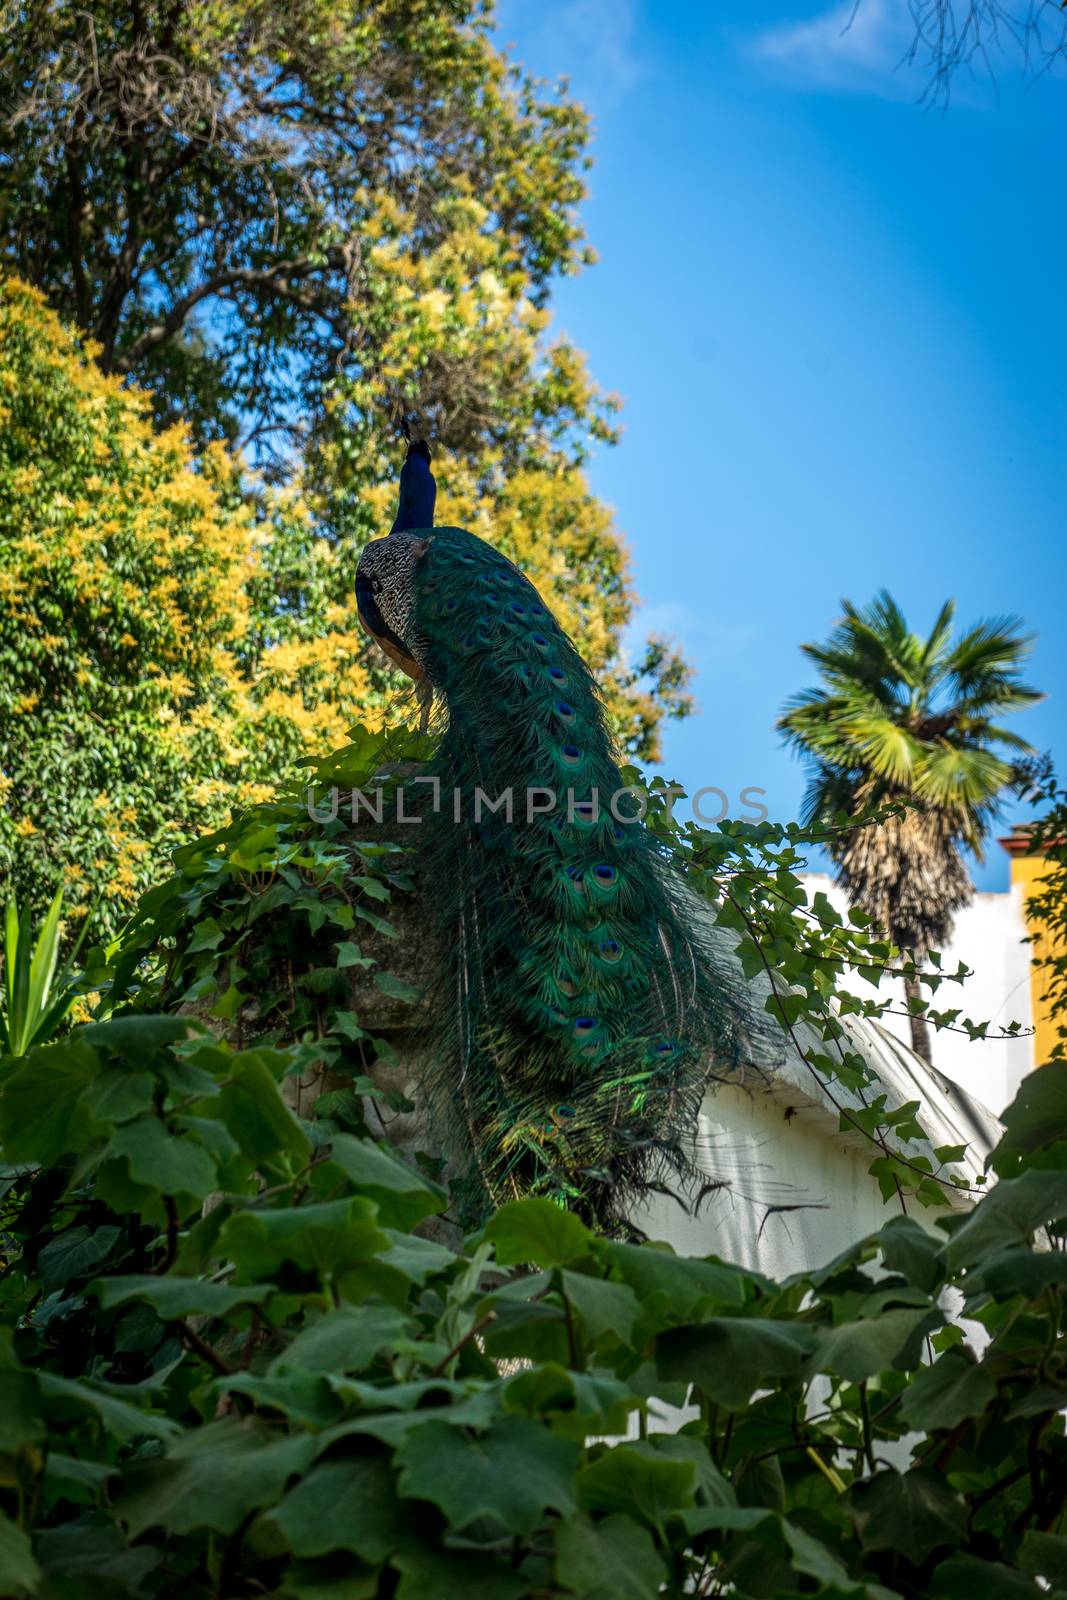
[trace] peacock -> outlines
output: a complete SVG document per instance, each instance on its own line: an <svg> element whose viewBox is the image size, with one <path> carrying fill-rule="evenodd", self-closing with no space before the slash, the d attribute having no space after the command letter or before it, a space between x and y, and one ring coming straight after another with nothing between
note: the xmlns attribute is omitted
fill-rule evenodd
<svg viewBox="0 0 1067 1600"><path fill-rule="evenodd" d="M459 527L433 525L436 488L426 441L415 440L402 467L398 513L388 535L365 546L357 568L356 595L360 620L384 653L414 681L424 730L435 700L447 720L423 777L431 780L418 837L418 878L435 966L428 993L433 1066L427 1092L454 1163L467 1168L468 1213L529 1193L545 1193L598 1222L617 1220L644 1190L688 1169L685 1150L707 1082L738 1058L740 1010L708 948L706 918L694 917L692 899L627 789L597 686L581 657L529 580L499 549Z"/></svg>

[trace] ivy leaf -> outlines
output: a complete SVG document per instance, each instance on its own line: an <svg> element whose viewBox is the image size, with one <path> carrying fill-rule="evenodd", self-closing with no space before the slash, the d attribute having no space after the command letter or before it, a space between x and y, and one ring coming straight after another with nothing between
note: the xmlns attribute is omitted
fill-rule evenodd
<svg viewBox="0 0 1067 1600"><path fill-rule="evenodd" d="M853 1582L843 1564L819 1541L784 1517L779 1522L782 1534L790 1553L792 1567L798 1572L812 1578L829 1589L836 1589L847 1593L861 1587Z"/></svg>
<svg viewBox="0 0 1067 1600"><path fill-rule="evenodd" d="M342 1307L328 1312L303 1330L274 1361L269 1369L272 1374L297 1369L313 1372L351 1373L365 1370L383 1350L389 1350L417 1336L418 1324L389 1306L367 1306L362 1308Z"/></svg>
<svg viewBox="0 0 1067 1600"><path fill-rule="evenodd" d="M494 1214L484 1232L485 1239L495 1244L497 1261L502 1265L533 1263L542 1267L562 1266L581 1259L590 1253L594 1236L576 1216L545 1198L534 1197L505 1204Z"/></svg>
<svg viewBox="0 0 1067 1600"><path fill-rule="evenodd" d="M601 1373L575 1373L551 1361L521 1369L507 1379L502 1393L506 1410L546 1421L554 1432L584 1444L589 1435L625 1433L631 1410L640 1406L640 1400L624 1382Z"/></svg>
<svg viewBox="0 0 1067 1600"><path fill-rule="evenodd" d="M377 1203L380 1218L384 1224L403 1230L412 1228L424 1217L444 1210L448 1202L447 1195L440 1186L423 1177L396 1155L388 1153L370 1140L342 1133L335 1136L331 1144L331 1159L342 1169L353 1184Z"/></svg>
<svg viewBox="0 0 1067 1600"><path fill-rule="evenodd" d="M520 1600L529 1593L529 1583L507 1563L489 1556L415 1547L400 1551L393 1558L392 1564L401 1575L395 1600L498 1600Z"/></svg>
<svg viewBox="0 0 1067 1600"><path fill-rule="evenodd" d="M178 1534L206 1528L231 1533L250 1512L268 1509L280 1498L290 1477L307 1469L318 1445L311 1434L273 1435L259 1422L224 1419L192 1430L174 1443L165 1457L131 1467L116 1507L134 1540L154 1525Z"/></svg>
<svg viewBox="0 0 1067 1600"><path fill-rule="evenodd" d="M158 1192L170 1195L185 1195L200 1202L218 1186L218 1175L216 1165L202 1146L188 1136L171 1136L158 1116L150 1115L141 1117L120 1127L112 1137L111 1150L114 1155L125 1157L132 1180Z"/></svg>
<svg viewBox="0 0 1067 1600"><path fill-rule="evenodd" d="M1023 1079L1013 1103L1000 1115L1006 1130L991 1158L990 1164L1001 1177L1011 1177L1019 1171L1025 1160L1037 1151L1062 1139L1067 1125L1067 1074L1054 1067L1051 1071L1039 1070L1030 1073Z"/></svg>
<svg viewBox="0 0 1067 1600"><path fill-rule="evenodd" d="M386 971L375 972L375 982L378 988L387 996L409 1003L415 1002L422 998L423 991L407 982Z"/></svg>
<svg viewBox="0 0 1067 1600"><path fill-rule="evenodd" d="M944 1259L952 1271L970 1268L1012 1244L1025 1244L1034 1232L1044 1224L1067 1217L1067 1171L1030 1169L1015 1178L1000 1180L984 1197L943 1247Z"/></svg>
<svg viewBox="0 0 1067 1600"><path fill-rule="evenodd" d="M531 1533L549 1507L565 1515L575 1510L574 1475L580 1453L575 1443L553 1436L535 1423L522 1418L505 1418L480 1437L470 1437L443 1422L430 1421L411 1433L397 1452L400 1494L429 1501L440 1507L457 1533L481 1517L491 1517L507 1531L519 1535Z"/></svg>
<svg viewBox="0 0 1067 1600"><path fill-rule="evenodd" d="M125 1070L120 1065L101 1073L85 1092L82 1102L93 1117L102 1123L114 1124L129 1120L152 1107L155 1089L155 1080L151 1073Z"/></svg>
<svg viewBox="0 0 1067 1600"><path fill-rule="evenodd" d="M920 1369L903 1391L900 1407L901 1415L909 1426L924 1431L949 1430L968 1417L980 1416L996 1397L996 1385L985 1369L958 1349L948 1351L931 1364Z"/></svg>
<svg viewBox="0 0 1067 1600"><path fill-rule="evenodd" d="M45 1290L65 1286L72 1279L84 1275L107 1256L120 1236L120 1229L112 1224L93 1229L83 1225L62 1232L39 1252L37 1270Z"/></svg>
<svg viewBox="0 0 1067 1600"><path fill-rule="evenodd" d="M141 1066L149 1066L169 1046L194 1036L196 1029L188 1018L170 1015L137 1014L123 1017L112 1018L105 1022L86 1024L79 1031L79 1036L91 1046L101 1048L128 1063L133 1062Z"/></svg>
<svg viewBox="0 0 1067 1600"><path fill-rule="evenodd" d="M112 1309L133 1300L144 1301L151 1305L161 1320L170 1321L190 1316L222 1317L239 1306L261 1304L275 1292L275 1286L269 1283L244 1286L232 1286L193 1278L147 1275L116 1275L96 1280L90 1287L103 1309Z"/></svg>
<svg viewBox="0 0 1067 1600"><path fill-rule="evenodd" d="M32 1050L4 1081L0 1093L0 1140L7 1163L55 1165L64 1154L80 1152L108 1131L90 1114L82 1099L83 1092L93 1083L98 1067L98 1058L83 1039L88 1028L50 1045Z"/></svg>
<svg viewBox="0 0 1067 1600"><path fill-rule="evenodd" d="M14 1596L33 1593L40 1583L41 1573L33 1554L32 1545L26 1533L0 1511L0 1592Z"/></svg>
<svg viewBox="0 0 1067 1600"><path fill-rule="evenodd" d="M908 1348L928 1327L932 1317L940 1322L940 1315L929 1308L901 1308L897 1307L868 1318L845 1323L820 1331L815 1351L807 1363L809 1373L824 1372L842 1376L852 1382L858 1382L901 1361L908 1367L916 1364L918 1353L912 1355Z"/></svg>
<svg viewBox="0 0 1067 1600"><path fill-rule="evenodd" d="M377 1226L375 1205L362 1197L269 1210L242 1210L229 1217L219 1234L218 1253L233 1260L241 1274L254 1279L270 1278L286 1260L333 1277L388 1248L389 1241Z"/></svg>
<svg viewBox="0 0 1067 1600"><path fill-rule="evenodd" d="M918 1566L937 1548L962 1544L966 1535L964 1504L943 1479L930 1472L914 1470L901 1474L888 1468L852 1486L849 1492L849 1501L861 1543L867 1550L896 1550ZM973 1600L973 1589L967 1600Z"/></svg>
<svg viewBox="0 0 1067 1600"><path fill-rule="evenodd" d="M649 1532L629 1516L615 1513L596 1523L585 1517L561 1521L556 1528L556 1577L561 1586L583 1600L646 1600L659 1594L667 1582L668 1574Z"/></svg>
<svg viewBox="0 0 1067 1600"><path fill-rule="evenodd" d="M1024 1535L1018 1556L1019 1565L1030 1576L1043 1578L1054 1588L1067 1589L1067 1536L1029 1529Z"/></svg>
<svg viewBox="0 0 1067 1600"><path fill-rule="evenodd" d="M374 958L364 957L359 946L351 941L342 941L337 944L336 948L338 953L336 965L338 969L345 969L353 967L367 968L375 966Z"/></svg>
<svg viewBox="0 0 1067 1600"><path fill-rule="evenodd" d="M288 1494L269 1519L281 1530L294 1554L303 1557L319 1556L338 1549L353 1551L371 1564L380 1564L410 1539L410 1507L404 1507L397 1496L393 1469L384 1456L332 1460L315 1466Z"/></svg>
<svg viewBox="0 0 1067 1600"><path fill-rule="evenodd" d="M887 1271L900 1273L912 1284L929 1294L934 1294L945 1276L939 1240L911 1217L898 1216L891 1219L880 1231L877 1239Z"/></svg>
<svg viewBox="0 0 1067 1600"><path fill-rule="evenodd" d="M99 1596L137 1595L145 1592L142 1588L143 1579L160 1564L161 1552L150 1547L131 1548L116 1525L95 1526L77 1522L42 1530L37 1536L37 1553L45 1572L47 1597L62 1596L62 1600L95 1600Z"/></svg>
<svg viewBox="0 0 1067 1600"><path fill-rule="evenodd" d="M67 1417L73 1409L76 1414L93 1413L108 1431L122 1443L141 1434L170 1439L181 1432L179 1424L170 1418L151 1413L123 1398L114 1391L119 1386L98 1387L86 1381L69 1379L53 1373L41 1372L38 1377L41 1396L53 1403L46 1408L52 1413Z"/></svg>
<svg viewBox="0 0 1067 1600"><path fill-rule="evenodd" d="M994 1256L965 1278L965 1287L969 1297L988 1293L999 1301L1021 1295L1030 1300L1038 1299L1047 1289L1067 1284L1067 1254L1061 1250L1037 1250L1015 1247Z"/></svg>
<svg viewBox="0 0 1067 1600"><path fill-rule="evenodd" d="M564 1268L561 1272L561 1282L564 1295L578 1313L589 1339L595 1341L606 1333L612 1333L623 1344L630 1342L634 1324L640 1310L640 1304L632 1289L627 1286Z"/></svg>
<svg viewBox="0 0 1067 1600"><path fill-rule="evenodd" d="M712 1318L698 1326L676 1329L660 1334L656 1342L656 1363L663 1378L695 1382L711 1400L735 1410L745 1406L755 1388L768 1386L768 1380L797 1377L817 1344L817 1332L799 1324L756 1318Z"/></svg>
<svg viewBox="0 0 1067 1600"><path fill-rule="evenodd" d="M929 1592L932 1600L974 1600L977 1595L983 1600L1038 1600L1044 1591L1027 1576L998 1562L981 1559L965 1554L958 1554L943 1563L933 1573Z"/></svg>
<svg viewBox="0 0 1067 1600"><path fill-rule="evenodd" d="M214 951L222 941L225 933L215 917L208 917L196 924L193 929L191 937L185 951L187 955L208 951Z"/></svg>
<svg viewBox="0 0 1067 1600"><path fill-rule="evenodd" d="M604 1257L615 1273L633 1289L647 1312L669 1312L671 1321L689 1321L701 1310L713 1305L741 1307L745 1302L746 1285L760 1280L742 1269L711 1260L679 1257L669 1250L655 1245L634 1245L613 1242L606 1247Z"/></svg>
<svg viewBox="0 0 1067 1600"><path fill-rule="evenodd" d="M647 1441L618 1445L582 1469L577 1476L578 1499L583 1508L590 1511L624 1512L662 1534L665 1519L669 1512L694 1505L698 1477L696 1464L691 1460L675 1460L662 1455Z"/></svg>
<svg viewBox="0 0 1067 1600"><path fill-rule="evenodd" d="M242 1152L250 1161L259 1162L284 1153L304 1162L311 1156L311 1146L299 1123L282 1098L274 1075L262 1051L246 1051L234 1057L230 1069L230 1079L221 1090L220 1115Z"/></svg>

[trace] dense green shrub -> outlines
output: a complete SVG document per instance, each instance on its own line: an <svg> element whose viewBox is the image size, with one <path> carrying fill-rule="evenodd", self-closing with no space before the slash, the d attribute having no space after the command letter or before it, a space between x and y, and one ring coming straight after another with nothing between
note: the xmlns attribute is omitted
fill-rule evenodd
<svg viewBox="0 0 1067 1600"><path fill-rule="evenodd" d="M975 1208L924 1229L905 1209L960 1182L953 1149L923 1154L911 1109L881 1106L829 1000L845 964L878 974L896 955L818 902L806 909L794 872L804 838L794 829L670 830L665 809L652 816L696 888L718 884L747 969L775 973L767 1008L787 1030L816 1027L810 1070L858 1096L841 1115L871 1135L876 1173L894 1204L885 1227L825 1267L779 1284L714 1258L686 1260L655 1244L598 1237L545 1194L507 1204L464 1241L435 1221L449 1204L431 1161L417 1171L367 1135L372 1069L389 1050L352 1009L352 971L394 1003L411 993L389 968L394 914L410 890L408 853L345 818L316 823L297 794L255 807L229 828L179 852L173 877L145 896L122 945L90 972L110 1016L0 1065L3 1268L0 1281L0 1593L6 1596L291 1596L314 1600L682 1596L1023 1596L1067 1589L1064 1538L1067 1257L1036 1245L1043 1227L1067 1217L1067 1097L1056 1067L1026 1081L992 1164L1000 1180ZM369 734L311 773L318 786L362 784L382 752ZM284 1083L326 1067L332 1084L303 1119L289 1109ZM675 1433L656 1432L654 1399L687 1408ZM974 1325L970 1340L948 1314L961 1304Z"/></svg>
<svg viewBox="0 0 1067 1600"><path fill-rule="evenodd" d="M374 1597L684 1595L1038 1596L1037 1575L1067 1585L1064 1519L1067 1256L1032 1246L1036 1230L1067 1213L1067 1109L1061 1072L1048 1068L1025 1083L994 1161L1001 1180L969 1216L950 1219L940 1237L900 1214L824 1268L777 1284L717 1260L678 1259L666 1247L601 1239L544 1197L507 1204L456 1254L414 1231L446 1203L440 1188L361 1135L348 1098L335 1095L303 1123L285 1107L278 1081L300 1066L298 1050L232 1050L181 1018L137 1015L88 1026L3 1068L0 1125L5 1155L0 1562L3 1595ZM692 1407L678 1433L648 1433L650 1396ZM976 1340L946 1319L947 1288L961 1292Z"/></svg>

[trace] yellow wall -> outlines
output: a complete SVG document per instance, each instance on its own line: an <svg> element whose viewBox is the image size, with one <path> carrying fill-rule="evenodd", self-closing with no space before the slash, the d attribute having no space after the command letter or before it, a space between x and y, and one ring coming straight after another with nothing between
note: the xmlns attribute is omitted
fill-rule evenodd
<svg viewBox="0 0 1067 1600"><path fill-rule="evenodd" d="M1034 937L1030 974L1032 1013L1034 1026L1033 1059L1035 1066L1045 1065L1058 1036L1050 1003L1044 994L1048 979L1045 974L1036 964L1036 959L1049 950L1047 935L1031 918L1027 901L1051 866L1043 855L1022 853L1018 848L1017 839L1013 838L1009 847L1011 883L1022 888L1025 917L1029 933Z"/></svg>

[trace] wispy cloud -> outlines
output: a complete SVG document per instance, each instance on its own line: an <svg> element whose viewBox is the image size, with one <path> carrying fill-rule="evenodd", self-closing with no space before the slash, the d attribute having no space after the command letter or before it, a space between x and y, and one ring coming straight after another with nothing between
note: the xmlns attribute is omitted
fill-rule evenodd
<svg viewBox="0 0 1067 1600"><path fill-rule="evenodd" d="M516 42L518 60L538 74L549 78L568 77L579 99L597 111L611 109L641 78L644 70L637 42L638 0L500 0L496 32L502 42Z"/></svg>
<svg viewBox="0 0 1067 1600"><path fill-rule="evenodd" d="M810 86L879 95L890 99L915 97L917 84L901 65L914 38L914 24L901 0L844 0L811 18L766 29L749 41L749 53L764 64Z"/></svg>

